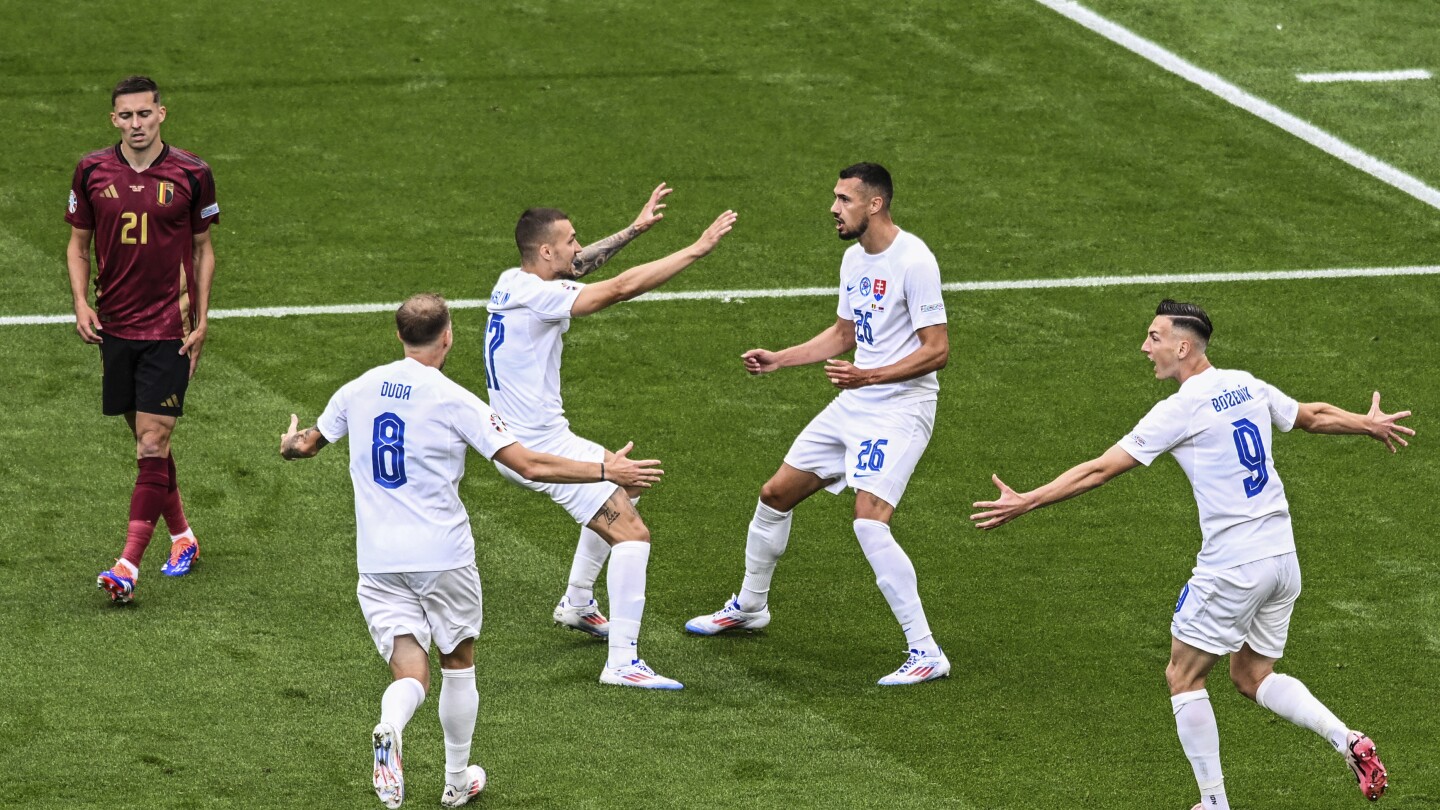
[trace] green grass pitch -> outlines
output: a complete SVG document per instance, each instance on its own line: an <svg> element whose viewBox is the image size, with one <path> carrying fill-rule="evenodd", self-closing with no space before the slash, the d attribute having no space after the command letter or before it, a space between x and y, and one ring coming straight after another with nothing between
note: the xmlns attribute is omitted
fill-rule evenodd
<svg viewBox="0 0 1440 810"><path fill-rule="evenodd" d="M659 695L597 686L604 645L549 626L575 540L575 525L549 501L507 485L474 455L462 494L472 514L487 608L477 661L482 702L474 755L491 773L482 808L728 807L1187 808L1196 792L1169 713L1163 678L1170 612L1199 544L1194 504L1172 460L988 534L970 527L970 502L991 496L990 472L1025 489L1106 448L1173 387L1154 381L1138 346L1158 298L1198 300L1216 320L1215 364L1249 369L1295 396L1361 410L1376 387L1422 434L1397 457L1361 437L1279 436L1274 451L1292 503L1305 581L1283 667L1378 744L1393 777L1386 807L1440 804L1435 721L1440 579L1433 544L1440 465L1430 451L1440 327L1440 277L965 292L948 296L953 357L944 371L936 434L894 524L915 564L931 624L956 667L949 680L884 691L873 682L901 662L903 642L850 531L851 497L819 495L801 507L775 581L772 627L754 635L699 640L681 626L739 588L745 527L759 486L830 392L818 368L749 379L737 355L804 340L832 321L832 298L632 303L575 324L567 342L565 400L577 433L664 459L668 477L640 505L655 537L642 654L687 689ZM661 179L676 187L666 221L610 265L617 269L682 247L727 206L742 217L719 251L670 285L681 290L830 286L842 251L825 210L837 168L876 159L896 174L896 221L929 242L948 281L1437 264L1438 212L1027 1L892 4L773 2L187 3L159 0L142 6L84 3L6 7L0 93L11 123L0 205L0 316L66 312L64 197L76 158L109 142L107 90L122 74L147 71L165 88L166 139L209 160L221 194L214 307L388 302L422 289L479 299L514 258L511 227L524 206L559 205L589 241L621 228ZM98 360L67 325L2 326L0 525L0 730L7 752L3 804L35 808L372 807L367 742L387 676L354 603L354 521L343 447L289 466L275 452L291 411L310 424L338 385L398 354L389 314L215 320L174 451L204 559L185 581L159 576L162 541L148 553L135 607L113 610L90 583L119 549L134 469L122 423L100 417ZM1296 71L1435 67L1429 3L1149 3L1097 0L1090 7L1431 184L1440 184L1435 83L1300 86ZM1298 810L1359 805L1352 778L1321 740L1238 698L1220 670L1211 679L1229 791L1237 807ZM405 735L411 805L430 805L440 791L444 757L433 692ZM483 392L481 313L458 311L451 377Z"/></svg>

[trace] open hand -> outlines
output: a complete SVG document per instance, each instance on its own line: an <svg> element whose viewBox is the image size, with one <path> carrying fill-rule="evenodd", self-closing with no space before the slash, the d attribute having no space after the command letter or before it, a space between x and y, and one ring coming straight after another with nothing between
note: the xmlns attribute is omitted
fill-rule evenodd
<svg viewBox="0 0 1440 810"><path fill-rule="evenodd" d="M1372 405L1367 415L1371 422L1369 435L1385 444L1393 454L1399 451L1397 446L1408 446L1408 442L1401 435L1415 436L1415 430L1398 424L1398 420L1411 417L1411 411L1402 411L1386 415L1380 408L1381 392L1375 391L1372 398Z"/></svg>
<svg viewBox="0 0 1440 810"><path fill-rule="evenodd" d="M999 488L1000 496L997 500L972 503L974 508L989 510L970 515L970 520L974 521L977 528L988 529L997 527L1029 511L1028 502L1000 479L992 473L992 482Z"/></svg>
<svg viewBox="0 0 1440 810"><path fill-rule="evenodd" d="M667 206L661 201L674 190L662 182L654 189L648 201L632 224L632 227L641 234L664 218L663 209Z"/></svg>
<svg viewBox="0 0 1440 810"><path fill-rule="evenodd" d="M629 442L622 448L616 451L605 463L606 480L624 487L632 487L649 488L660 480L664 470L659 469L660 460L632 460L627 456L633 448L633 442Z"/></svg>

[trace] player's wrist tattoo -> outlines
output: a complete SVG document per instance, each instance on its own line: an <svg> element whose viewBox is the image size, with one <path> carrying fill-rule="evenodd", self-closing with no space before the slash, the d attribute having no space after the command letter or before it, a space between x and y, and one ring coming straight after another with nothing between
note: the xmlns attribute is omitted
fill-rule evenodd
<svg viewBox="0 0 1440 810"><path fill-rule="evenodd" d="M603 266L626 245L640 234L640 230L632 224L619 232L585 247L573 262L574 277L579 278Z"/></svg>

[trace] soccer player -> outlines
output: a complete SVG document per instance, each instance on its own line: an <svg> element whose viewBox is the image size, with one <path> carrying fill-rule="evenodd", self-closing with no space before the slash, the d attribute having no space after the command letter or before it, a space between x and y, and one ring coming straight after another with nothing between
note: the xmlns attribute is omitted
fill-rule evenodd
<svg viewBox="0 0 1440 810"><path fill-rule="evenodd" d="M922 239L897 227L891 217L893 186L889 171L874 163L859 163L840 171L831 209L839 239L858 241L846 250L841 264L837 321L807 342L778 352L755 348L742 354L746 370L753 375L824 361L826 377L841 393L797 436L778 471L762 487L745 546L745 577L740 591L717 612L691 619L685 629L700 635L766 627L770 621L768 595L775 564L787 546L794 506L823 488L837 494L848 485L856 491L853 531L905 636L908 654L903 666L878 681L883 686L914 684L946 676L951 666L930 630L920 599L915 568L894 537L889 523L932 434L939 386L936 373L948 363L949 343L938 263ZM835 358L854 349L855 363Z"/></svg>
<svg viewBox="0 0 1440 810"><path fill-rule="evenodd" d="M87 343L99 345L103 365L102 408L105 415L124 415L135 438L138 474L131 498L127 536L121 557L96 580L115 603L131 602L144 552L162 514L171 535L171 551L161 571L168 576L185 576L199 557L199 546L184 513L170 440L207 335L209 296L216 262L209 228L220 219L214 180L209 166L193 154L164 143L159 132L166 115L156 83L146 76L131 76L119 82L112 92L111 122L123 136L117 145L86 155L75 168L65 220L73 227L66 257L78 335ZM92 240L97 258L96 307L88 304Z"/></svg>
<svg viewBox="0 0 1440 810"><path fill-rule="evenodd" d="M1246 372L1213 367L1205 354L1213 324L1199 305L1162 300L1141 349L1154 364L1156 378L1179 382L1178 392L1154 406L1126 437L1097 458L1074 467L1040 488L1019 494L994 476L1000 499L973 504L984 511L971 516L979 528L992 529L1034 509L1082 494L1141 464L1149 465L1164 452L1171 452L1191 482L1199 513L1203 541L1192 576L1181 592L1171 625L1171 656L1166 672L1180 743L1192 765L1202 798L1195 810L1227 810L1216 720L1206 689L1207 676L1221 657L1230 654L1230 677L1241 694L1282 717L1322 736L1345 758L1367 799L1376 800L1386 791L1387 774L1369 737L1346 726L1297 679L1273 671L1285 647L1291 613L1302 586L1288 502L1273 459L1272 426L1286 433L1295 426L1312 433L1369 435L1395 452L1414 431L1397 423L1411 412L1383 413L1377 391L1367 414L1352 413L1326 403L1300 403Z"/></svg>
<svg viewBox="0 0 1440 810"><path fill-rule="evenodd" d="M584 461L608 461L609 455L601 445L574 435L564 414L559 386L563 337L573 318L581 318L656 288L711 252L737 219L733 211L722 212L693 245L661 259L634 267L612 278L588 285L575 280L608 261L620 248L661 219L668 188L662 182L629 228L583 250L567 214L553 208L533 208L524 212L515 226L521 265L501 273L490 296L485 359L490 400L520 441L537 450ZM650 553L650 532L634 506L641 490L621 487L617 482L547 485L502 467L500 473L515 483L550 496L582 527L567 590L552 614L556 622L608 640L607 662L600 675L600 683L658 689L682 689L682 683L654 672L638 657L637 643L645 599L646 572ZM611 619L600 613L592 589L608 555L610 561L607 580Z"/></svg>
<svg viewBox="0 0 1440 810"><path fill-rule="evenodd" d="M472 645L482 623L481 590L470 523L458 493L467 446L531 479L559 483L606 482L643 489L660 478L657 460L631 461L628 445L602 461L581 462L532 451L516 442L503 421L480 399L441 373L453 340L448 306L438 295L422 294L409 298L396 312L397 334L404 347L404 359L373 369L339 389L313 427L300 432L296 415L280 442L284 459L308 458L347 434L357 522L358 598L377 650L389 664L395 679L382 696L380 721L373 730L373 788L388 808L399 807L403 799L402 732L428 691L430 642L439 648L442 680L438 709L446 749L446 784L440 803L452 807L466 804L485 787L485 770L468 762L479 700L475 679Z"/></svg>

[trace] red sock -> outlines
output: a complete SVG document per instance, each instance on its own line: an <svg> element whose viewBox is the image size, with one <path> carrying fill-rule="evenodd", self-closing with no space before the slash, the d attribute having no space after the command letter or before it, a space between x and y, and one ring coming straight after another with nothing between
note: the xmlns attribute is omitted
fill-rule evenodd
<svg viewBox="0 0 1440 810"><path fill-rule="evenodd" d="M126 543L122 557L138 569L141 558L149 543L168 493L170 476L167 459L159 458L140 458L138 462L138 474L132 497Z"/></svg>
<svg viewBox="0 0 1440 810"><path fill-rule="evenodd" d="M169 480L167 496L162 507L162 514L170 534L175 535L183 534L188 528L188 522L184 514L183 507L178 487L178 482L173 454L167 458Z"/></svg>

